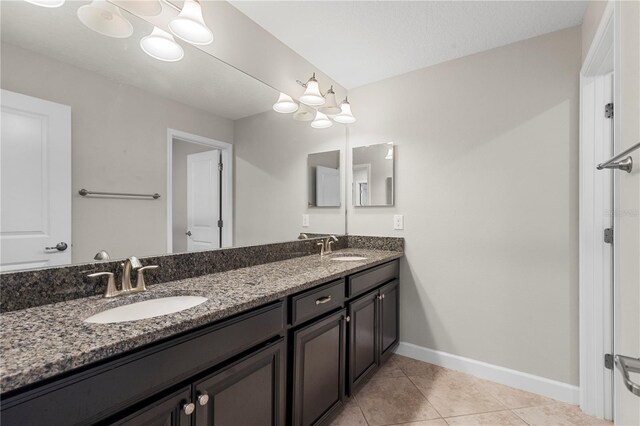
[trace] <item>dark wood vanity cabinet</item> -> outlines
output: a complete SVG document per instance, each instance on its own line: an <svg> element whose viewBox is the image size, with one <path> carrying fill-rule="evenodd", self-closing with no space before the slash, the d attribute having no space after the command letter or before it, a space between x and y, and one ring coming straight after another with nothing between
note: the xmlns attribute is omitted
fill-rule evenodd
<svg viewBox="0 0 640 426"><path fill-rule="evenodd" d="M346 312L344 308L334 313L292 332L292 343L291 394L292 407L291 416L293 425L310 425L319 424L333 412L343 404L346 372L345 358L346 348Z"/></svg>
<svg viewBox="0 0 640 426"><path fill-rule="evenodd" d="M346 397L371 376L390 355L398 344L399 283L398 278L398 261L394 260L341 279L324 284L257 308L121 355L27 388L3 394L0 420L3 425L39 425L102 424L164 426L279 426L290 425L301 426L326 424L343 404Z"/></svg>

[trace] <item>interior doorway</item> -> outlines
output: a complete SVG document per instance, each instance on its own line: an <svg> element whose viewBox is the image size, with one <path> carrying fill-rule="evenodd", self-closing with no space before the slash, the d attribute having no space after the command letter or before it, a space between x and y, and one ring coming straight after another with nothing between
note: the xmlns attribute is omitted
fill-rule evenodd
<svg viewBox="0 0 640 426"><path fill-rule="evenodd" d="M172 253L207 250L232 246L232 210L233 206L232 195L232 145L227 143L168 128L167 150L167 252Z"/></svg>

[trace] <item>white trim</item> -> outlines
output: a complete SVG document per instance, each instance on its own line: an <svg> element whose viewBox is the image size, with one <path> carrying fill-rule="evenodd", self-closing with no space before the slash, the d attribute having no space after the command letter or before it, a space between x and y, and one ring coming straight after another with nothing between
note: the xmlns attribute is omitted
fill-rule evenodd
<svg viewBox="0 0 640 426"><path fill-rule="evenodd" d="M523 372L452 354L423 347L405 342L401 342L395 352L404 356L433 364L450 369L463 372L477 377L526 391L538 394L572 404L577 404L579 400L579 387L569 384Z"/></svg>
<svg viewBox="0 0 640 426"><path fill-rule="evenodd" d="M612 191L611 173L595 171L595 165L611 156L611 121L604 118L603 106L612 99L611 73L613 69L614 23L614 2L608 2L580 72L580 157L579 198L579 320L580 352L580 407L587 414L601 418L612 419L612 371L604 368L604 353L612 353L612 330L613 323L612 300L612 247L603 243L603 230L611 225Z"/></svg>
<svg viewBox="0 0 640 426"><path fill-rule="evenodd" d="M172 151L174 138L193 143L214 147L221 150L223 169L222 177L223 177L221 198L223 203L222 208L222 219L224 224L222 235L222 247L233 247L233 241L233 148L232 144L192 134L175 129L167 128L167 135L167 226L166 230L167 234L167 253L173 253L172 206Z"/></svg>

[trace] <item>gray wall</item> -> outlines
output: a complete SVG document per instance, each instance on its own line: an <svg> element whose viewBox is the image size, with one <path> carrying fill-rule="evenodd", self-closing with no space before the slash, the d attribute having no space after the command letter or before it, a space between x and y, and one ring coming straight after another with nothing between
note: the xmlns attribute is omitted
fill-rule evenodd
<svg viewBox="0 0 640 426"><path fill-rule="evenodd" d="M392 141L396 143L396 206L391 208L349 208L348 227L350 234L405 236L406 258L402 261L401 340L415 344L572 384L578 384L578 109L581 38L579 26L473 55L358 88L348 93L359 121L348 130L350 147ZM393 231L393 214L405 214L405 231Z"/></svg>
<svg viewBox="0 0 640 426"><path fill-rule="evenodd" d="M599 0L595 1L593 0L588 2L588 5L583 18L582 29L582 62L585 59L596 32L605 9L608 2Z"/></svg>
<svg viewBox="0 0 640 426"><path fill-rule="evenodd" d="M174 138L172 150L172 232L173 253L187 252L188 238L185 233L188 231L187 224L187 155L213 150L211 146L206 146L175 139Z"/></svg>
<svg viewBox="0 0 640 426"><path fill-rule="evenodd" d="M234 191L235 195L234 221L236 245L257 244L295 239L300 232L334 233L339 234L345 233L344 206L318 208L308 207L307 157L308 153L336 150L341 150L340 164L344 165L345 135L345 126L335 124L330 129L313 129L308 122L300 122L293 120L290 114L277 114L271 111L235 121L234 131L235 169ZM302 214L310 214L310 227L302 228ZM341 166L341 181L344 182L345 167Z"/></svg>
<svg viewBox="0 0 640 426"><path fill-rule="evenodd" d="M130 86L120 84L93 73L2 43L1 86L5 89L72 106L72 227L73 263L90 261L98 250L105 249L116 259L133 255L142 256L166 253L166 161L167 127L226 142L233 143L233 122ZM82 198L76 192L82 188L98 191L151 193L159 192L162 196L158 201Z"/></svg>
<svg viewBox="0 0 640 426"><path fill-rule="evenodd" d="M340 151L329 151L317 153L310 153L307 157L308 175L307 173L308 191L308 200L309 204L315 206L316 202L316 170L317 166L322 166L335 169L340 169L342 167L340 163Z"/></svg>

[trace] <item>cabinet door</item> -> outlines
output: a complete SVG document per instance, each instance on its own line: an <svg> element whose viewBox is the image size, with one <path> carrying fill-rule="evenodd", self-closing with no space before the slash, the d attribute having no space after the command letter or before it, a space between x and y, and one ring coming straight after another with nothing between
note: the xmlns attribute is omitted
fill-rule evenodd
<svg viewBox="0 0 640 426"><path fill-rule="evenodd" d="M376 370L378 359L378 311L377 307L378 291L376 290L365 295L349 303L348 307L349 325L349 345L348 347L349 365L348 382L350 395L357 388L360 383Z"/></svg>
<svg viewBox="0 0 640 426"><path fill-rule="evenodd" d="M284 403L285 399L285 349L284 338L275 343L252 354L224 368L210 376L194 384L194 402L196 406L196 426L210 425L223 426L284 425L285 419Z"/></svg>
<svg viewBox="0 0 640 426"><path fill-rule="evenodd" d="M190 416L193 411L194 406L191 402L191 387L187 386L166 397L162 398L142 409L120 420L110 423L115 425L132 426L188 426L190 423Z"/></svg>
<svg viewBox="0 0 640 426"><path fill-rule="evenodd" d="M395 280L380 289L380 363L384 362L392 353L399 341L399 281Z"/></svg>
<svg viewBox="0 0 640 426"><path fill-rule="evenodd" d="M345 373L345 319L346 311L343 309L334 314L330 315L292 333L293 373L291 378L292 388L292 423L297 426L315 424L321 422L335 410L341 406L344 395Z"/></svg>

